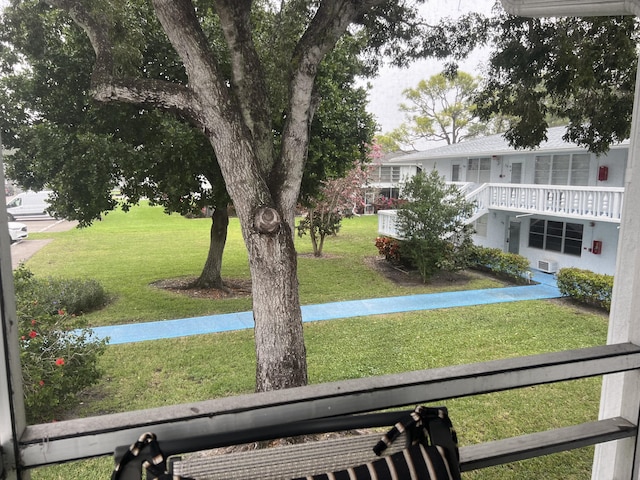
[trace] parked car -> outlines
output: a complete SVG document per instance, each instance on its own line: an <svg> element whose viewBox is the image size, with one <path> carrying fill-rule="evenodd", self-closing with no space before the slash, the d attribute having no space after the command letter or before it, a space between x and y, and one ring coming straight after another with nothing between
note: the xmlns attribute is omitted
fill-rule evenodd
<svg viewBox="0 0 640 480"><path fill-rule="evenodd" d="M35 192L31 191L24 192L17 195L7 204L7 212L10 221L14 221L16 218L25 216L48 215L47 208L49 207L48 198L52 192L47 190Z"/></svg>
<svg viewBox="0 0 640 480"><path fill-rule="evenodd" d="M23 239L27 238L28 234L27 230L27 226L23 223L10 221L8 224L8 228L11 240L11 243L13 243Z"/></svg>

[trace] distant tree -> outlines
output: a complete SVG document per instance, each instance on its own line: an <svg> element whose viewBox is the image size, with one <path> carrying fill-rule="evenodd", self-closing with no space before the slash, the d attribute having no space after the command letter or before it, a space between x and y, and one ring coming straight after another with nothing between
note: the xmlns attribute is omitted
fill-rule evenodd
<svg viewBox="0 0 640 480"><path fill-rule="evenodd" d="M416 267L425 282L438 270L455 271L466 267L472 244L471 237L473 229L468 220L472 214L474 205L466 199L456 186L447 184L434 169L431 173L420 172L407 182L402 189L401 196L406 202L399 205L397 211L397 227L402 240L400 249L402 257Z"/></svg>
<svg viewBox="0 0 640 480"><path fill-rule="evenodd" d="M415 88L404 89L403 94L408 102L400 104L400 109L406 113L407 120L400 127L383 137L383 141L389 145L413 145L417 140L444 141L448 144L455 144L489 130L486 125L481 125L476 112L474 99L479 83L478 79L467 73L454 69L450 71L434 75L426 80L421 80Z"/></svg>
<svg viewBox="0 0 640 480"><path fill-rule="evenodd" d="M407 124L403 123L398 127L391 131L386 133L376 133L376 141L386 153L401 152L414 151L417 149L413 146Z"/></svg>

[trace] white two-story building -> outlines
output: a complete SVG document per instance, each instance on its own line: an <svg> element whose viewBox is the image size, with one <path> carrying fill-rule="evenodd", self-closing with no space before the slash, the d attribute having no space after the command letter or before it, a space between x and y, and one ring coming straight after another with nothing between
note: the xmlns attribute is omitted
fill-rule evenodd
<svg viewBox="0 0 640 480"><path fill-rule="evenodd" d="M529 259L533 267L550 273L569 266L614 275L629 145L627 141L611 147L608 153L599 157L576 145L563 140L565 126L548 129L548 140L535 150L513 150L500 134L399 156L385 161L379 168L389 170L389 185L380 182L376 184L382 190L398 191L409 176L420 170L429 171L436 169L447 182L455 182L477 206L472 218L476 231L474 242L479 245L523 255ZM379 211L379 234L396 236L394 211Z"/></svg>

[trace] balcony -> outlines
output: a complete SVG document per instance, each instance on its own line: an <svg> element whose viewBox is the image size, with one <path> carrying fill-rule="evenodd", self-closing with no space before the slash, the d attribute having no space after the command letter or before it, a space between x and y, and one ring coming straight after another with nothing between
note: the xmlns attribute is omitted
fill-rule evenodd
<svg viewBox="0 0 640 480"><path fill-rule="evenodd" d="M476 211L485 213L489 210L500 210L521 213L547 215L568 218L621 223L624 187L590 187L506 184L484 184L467 195L467 199L476 203Z"/></svg>
<svg viewBox="0 0 640 480"><path fill-rule="evenodd" d="M579 219L604 222L621 223L624 192L624 187L585 187L509 184L483 184L478 188L466 194L466 199L475 203L475 210L467 222L473 222L491 210L499 210L512 212L516 214L535 214L561 217L565 219ZM396 227L396 210L380 210L378 214L378 234L400 239ZM462 184L464 188L468 189L467 184Z"/></svg>

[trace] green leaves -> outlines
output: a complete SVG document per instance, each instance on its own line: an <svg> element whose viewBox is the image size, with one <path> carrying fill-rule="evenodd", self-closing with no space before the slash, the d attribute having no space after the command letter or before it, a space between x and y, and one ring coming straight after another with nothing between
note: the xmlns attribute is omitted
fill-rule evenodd
<svg viewBox="0 0 640 480"><path fill-rule="evenodd" d="M465 221L471 217L474 207L454 185L447 185L435 169L430 174L420 173L405 184L401 196L408 201L398 206L397 227L403 239L401 250L402 256L408 258L417 268L425 281L439 269L454 271L464 268L467 264L468 253L471 246L472 228Z"/></svg>
<svg viewBox="0 0 640 480"><path fill-rule="evenodd" d="M500 277L505 277L517 283L524 283L529 280L531 273L529 269L529 260L525 257L521 255L503 251L497 248L487 248L474 245L470 252L470 266L479 270L487 270Z"/></svg>
<svg viewBox="0 0 640 480"><path fill-rule="evenodd" d="M599 274L586 270L575 268L564 268L559 271L557 277L558 287L563 296L568 296L579 302L599 307L609 311L611 306L612 291L614 278L609 275Z"/></svg>
<svg viewBox="0 0 640 480"><path fill-rule="evenodd" d="M27 417L30 422L52 421L56 414L67 408L78 392L97 382L102 374L96 362L106 349L106 341L96 339L82 317L81 313L104 306L105 294L100 284L91 280L39 279L21 265L14 273L22 371Z"/></svg>
<svg viewBox="0 0 640 480"><path fill-rule="evenodd" d="M519 148L534 148L544 140L547 127L558 119L564 119L569 124L565 139L586 147L596 154L605 153L611 144L629 137L637 63L638 21L633 17L610 17L543 19L528 19L502 14L495 19L493 27L495 47L491 56L487 80L477 99L481 116L486 119L495 114L512 116L517 119L507 131L506 137L512 146Z"/></svg>
<svg viewBox="0 0 640 480"><path fill-rule="evenodd" d="M508 122L506 117L497 117L481 122L478 116L476 100L480 83L479 79L458 70L441 73L420 81L415 88L404 89L403 94L408 102L400 104L400 109L405 112L407 121L390 133L379 138L387 148L397 149L401 145L411 145L418 140L445 141L449 144L458 143L466 139L486 134L491 134L503 131Z"/></svg>

